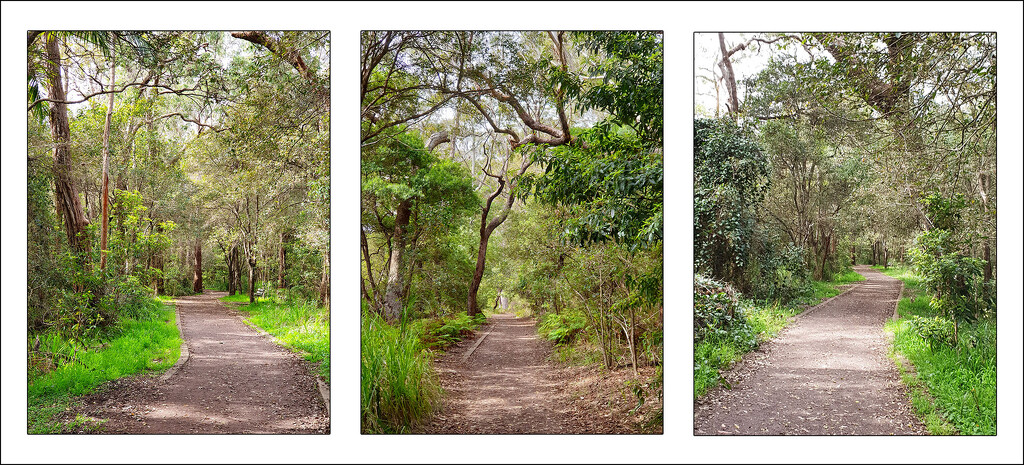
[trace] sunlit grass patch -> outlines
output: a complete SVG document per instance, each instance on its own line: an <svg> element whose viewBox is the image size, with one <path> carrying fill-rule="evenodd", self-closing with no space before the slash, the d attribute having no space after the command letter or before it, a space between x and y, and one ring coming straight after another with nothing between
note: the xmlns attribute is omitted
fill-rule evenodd
<svg viewBox="0 0 1024 465"><path fill-rule="evenodd" d="M330 313L326 308L308 303L278 303L261 299L254 304L241 306L240 310L246 314L248 321L274 336L284 345L304 352L303 357L313 364L317 372L326 382L330 383Z"/></svg>
<svg viewBox="0 0 1024 465"><path fill-rule="evenodd" d="M173 305L161 305L150 312L144 312L139 318L124 318L104 334L87 341L75 341L55 332L37 334L38 348L31 351L28 376L28 428L30 433L50 433L59 432L66 426L53 423L54 415L66 409L72 397L89 393L102 383L126 376L149 371L164 371L178 360L181 341L175 319Z"/></svg>
<svg viewBox="0 0 1024 465"><path fill-rule="evenodd" d="M911 401L919 415L923 418L931 434L995 435L997 430L996 415L996 401L997 327L994 319L983 319L973 323L965 323L960 326L960 342L955 346L930 343L920 335L913 325L913 317L931 318L937 315L929 304L930 296L920 289L920 278L905 268L891 267L883 272L904 281L906 289L898 305L900 319L887 321L886 330L893 335L893 348L913 365L917 374L914 380L904 376L904 381L911 390ZM933 400L931 408L924 399Z"/></svg>

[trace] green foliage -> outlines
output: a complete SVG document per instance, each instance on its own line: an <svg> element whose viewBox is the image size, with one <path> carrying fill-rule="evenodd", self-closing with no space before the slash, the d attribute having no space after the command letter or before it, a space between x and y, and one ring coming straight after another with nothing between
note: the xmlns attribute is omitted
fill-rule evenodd
<svg viewBox="0 0 1024 465"><path fill-rule="evenodd" d="M64 405L68 396L78 396L88 393L104 382L142 372L166 370L178 360L181 341L175 319L173 306L164 306L152 300L146 310L133 317L123 317L107 329L91 334L89 338L75 339L66 337L59 331L38 332L29 343L31 347L28 356L28 391L31 433L53 433L52 417L58 412L52 410L52 405Z"/></svg>
<svg viewBox="0 0 1024 465"><path fill-rule="evenodd" d="M585 72L592 76L603 76L599 83L587 86L576 80L555 79L566 84L566 92L571 97L578 97L578 105L581 109L596 108L611 114L609 122L615 125L632 127L641 140L650 141L660 147L663 136L663 79L664 57L662 34L656 31L589 31L573 33L584 49L604 57L591 63Z"/></svg>
<svg viewBox="0 0 1024 465"><path fill-rule="evenodd" d="M909 252L914 269L921 277L921 281L925 288L933 294L931 305L934 310L954 321L954 342L956 342L959 321L976 321L987 311L994 311L994 301L986 298L991 295L982 281L983 261L972 257L968 254L969 239L962 234L961 212L965 204L962 196L956 195L949 199L936 194L929 194L923 201L930 220L935 227L918 235L914 241L914 246Z"/></svg>
<svg viewBox="0 0 1024 465"><path fill-rule="evenodd" d="M408 332L416 337L422 348L430 350L443 350L458 342L486 321L486 317L482 312L471 317L464 311L451 316L447 317L421 319L414 322L408 327Z"/></svg>
<svg viewBox="0 0 1024 465"><path fill-rule="evenodd" d="M659 147L657 151L645 146L640 138L631 130L600 123L593 128L577 132L578 143L553 148L540 157L545 165L545 173L535 180L527 181L527 185L533 184L538 198L545 202L572 206L574 214L565 222L565 232L571 242L584 245L596 242L611 241L628 244L631 249L652 247L663 239L663 162Z"/></svg>
<svg viewBox="0 0 1024 465"><path fill-rule="evenodd" d="M910 274L908 270L896 268L884 271L888 275L900 278L915 295L903 297L898 304L898 312L903 318L886 323L886 330L894 335L893 348L914 366L919 382L926 388L928 397L934 398L934 408L924 404L926 399L917 401L927 419L929 414L941 416L943 421L936 419L931 420L943 433L952 434L948 429L940 428L944 420L950 422L960 434L975 435L996 435L997 417L996 413L997 331L995 318L985 317L972 323L965 323L959 326L957 340L953 340L954 323L930 305L931 296L919 291L915 281L925 282L923 278Z"/></svg>
<svg viewBox="0 0 1024 465"><path fill-rule="evenodd" d="M751 239L755 225L755 209L761 202L769 186L770 165L751 135L742 130L731 120L696 119L694 123L694 268L716 278L733 282L742 279L740 269L747 265Z"/></svg>
<svg viewBox="0 0 1024 465"><path fill-rule="evenodd" d="M929 347L933 352L936 347L955 347L954 332L954 326L953 322L940 316L936 316L931 318L920 317L915 315L908 318L906 322L907 326L913 330L923 339L928 342Z"/></svg>
<svg viewBox="0 0 1024 465"><path fill-rule="evenodd" d="M807 293L811 280L805 264L805 252L803 248L789 244L783 247L761 247L759 252L752 261L752 265L748 268L752 285L751 294L769 300L778 300L787 302Z"/></svg>
<svg viewBox="0 0 1024 465"><path fill-rule="evenodd" d="M574 211L563 228L568 240L581 245L606 241L627 244L631 249L652 247L663 240L663 49L660 33L647 31L616 31L612 32L580 32L574 34L584 48L594 54L587 66L588 74L604 76L599 83L568 75L553 65L549 71L554 81L581 110L596 109L609 113L607 118L589 129L573 131L574 142L535 154L545 166L545 173L536 179L524 179L526 190L532 187L543 202L570 206Z"/></svg>
<svg viewBox="0 0 1024 465"><path fill-rule="evenodd" d="M701 275L694 275L694 330L693 341L698 343L712 334L721 337L730 334L743 344L749 343L752 335L740 308L740 293L728 284L719 282Z"/></svg>
<svg viewBox="0 0 1024 465"><path fill-rule="evenodd" d="M366 312L362 318L361 341L361 379L360 388L361 432L365 434L408 432L410 426L423 419L430 413L438 400L441 391L430 363L428 352L422 351L417 337L385 322L377 314Z"/></svg>
<svg viewBox="0 0 1024 465"><path fill-rule="evenodd" d="M265 300L261 299L253 304L243 305L240 309L247 315L247 321L271 334L288 347L302 351L304 358L313 364L314 369L326 382L330 384L330 314L329 309L307 302L279 302L269 298ZM247 297L243 302L248 302Z"/></svg>
<svg viewBox="0 0 1024 465"><path fill-rule="evenodd" d="M587 325L586 317L582 312L574 310L567 310L559 314L550 313L543 316L537 328L539 335L557 344L572 344L575 340L585 329Z"/></svg>

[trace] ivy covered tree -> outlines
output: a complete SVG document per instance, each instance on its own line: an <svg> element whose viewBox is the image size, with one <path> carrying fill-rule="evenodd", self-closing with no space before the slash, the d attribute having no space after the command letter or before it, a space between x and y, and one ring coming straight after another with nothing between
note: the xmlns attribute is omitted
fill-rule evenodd
<svg viewBox="0 0 1024 465"><path fill-rule="evenodd" d="M734 284L746 289L743 268L747 265L757 217L756 210L763 200L770 185L770 164L753 136L728 119L713 120L696 119L694 123L694 266L697 271Z"/></svg>

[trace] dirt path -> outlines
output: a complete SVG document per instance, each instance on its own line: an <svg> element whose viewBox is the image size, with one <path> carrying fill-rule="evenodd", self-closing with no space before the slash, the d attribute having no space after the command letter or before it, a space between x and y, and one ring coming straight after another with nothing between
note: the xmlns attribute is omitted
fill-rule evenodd
<svg viewBox="0 0 1024 465"><path fill-rule="evenodd" d="M188 345L191 357L166 381L151 377L124 378L108 385L100 392L84 397L81 414L104 420L101 431L107 433L150 434L284 433L311 434L329 432L329 419L318 393L315 380L300 358L271 342L243 323L236 313L217 300L227 293L208 291L201 295L178 298L178 305L184 338Z"/></svg>
<svg viewBox="0 0 1024 465"><path fill-rule="evenodd" d="M537 337L534 320L504 315L494 315L473 340L467 341L447 353L435 364L446 394L444 403L431 422L418 432L433 434L562 434L579 432L579 425L574 423L560 386L559 370L545 360L551 348Z"/></svg>
<svg viewBox="0 0 1024 465"><path fill-rule="evenodd" d="M694 430L696 435L903 435L924 434L924 428L911 411L893 363L886 356L889 343L883 329L884 321L891 316L901 289L900 282L866 266L855 266L855 270L867 279L847 292L805 312L775 340L745 357L739 366L724 375L733 389L718 388L694 404Z"/></svg>

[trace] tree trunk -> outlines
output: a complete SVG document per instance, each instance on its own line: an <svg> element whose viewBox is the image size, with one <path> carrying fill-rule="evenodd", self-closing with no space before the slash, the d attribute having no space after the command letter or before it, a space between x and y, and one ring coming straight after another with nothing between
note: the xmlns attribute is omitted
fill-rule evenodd
<svg viewBox="0 0 1024 465"><path fill-rule="evenodd" d="M280 235L279 261L278 278L278 288L286 288L286 255L285 244L287 240L287 235L285 231L282 231Z"/></svg>
<svg viewBox="0 0 1024 465"><path fill-rule="evenodd" d="M325 308L329 309L330 307L330 247L328 246L324 253L322 274L320 286L320 300L323 304Z"/></svg>
<svg viewBox="0 0 1024 465"><path fill-rule="evenodd" d="M248 289L249 303L251 304L255 303L255 296L256 270L257 260L255 255L251 254L248 258L248 278L249 276Z"/></svg>
<svg viewBox="0 0 1024 465"><path fill-rule="evenodd" d="M482 209L479 234L480 238L475 269L473 279L470 284L469 293L467 301L467 315L472 316L481 313L478 303L477 296L486 264L486 255L489 239L494 230L507 219L515 200L514 186L510 186L510 192L503 209L495 218L488 222L489 212L494 199L500 195L506 182L502 176L497 177L499 186L487 199ZM523 174L530 164L524 164L520 170L519 175Z"/></svg>
<svg viewBox="0 0 1024 465"><path fill-rule="evenodd" d="M988 239L985 239L983 250L983 258L985 262L984 269L984 282L990 282L993 278L993 268L992 263L990 259L990 243Z"/></svg>
<svg viewBox="0 0 1024 465"><path fill-rule="evenodd" d="M728 100L727 107L729 115L735 115L739 110L739 105L735 77L731 63L731 54L725 43L724 33L719 33L720 49L722 53L722 57L719 66L723 73L723 79L725 83L728 95Z"/></svg>
<svg viewBox="0 0 1024 465"><path fill-rule="evenodd" d="M73 250L80 253L87 250L88 246L84 232L89 223L84 214L72 176L72 164L68 145L70 140L70 129L67 110L67 106L63 101L67 98L61 81L61 57L56 35L48 32L46 41L48 97L57 101L50 103L49 121L54 144L53 163L56 201L59 206L58 212L64 220L68 242Z"/></svg>
<svg viewBox="0 0 1024 465"><path fill-rule="evenodd" d="M100 269L104 271L106 264L109 221L109 171L110 143L109 139L111 122L114 103L114 93L110 93L108 101L103 134L102 190L101 243L100 247L101 251ZM112 47L110 78L110 85L112 91L115 84L116 69Z"/></svg>
<svg viewBox="0 0 1024 465"><path fill-rule="evenodd" d="M202 293L203 289L202 253L202 239L197 238L194 247L194 254L195 258L194 262L193 279L193 292L198 293Z"/></svg>
<svg viewBox="0 0 1024 465"><path fill-rule="evenodd" d="M396 215L391 254L389 265L388 279L385 296L384 314L387 321L394 322L400 318L403 304L401 297L404 286L403 266L406 230L409 223L411 208L411 200L405 200L399 204Z"/></svg>
<svg viewBox="0 0 1024 465"><path fill-rule="evenodd" d="M150 263L150 267L159 270L159 272L154 274L151 281L151 285L157 295L164 295L165 293L163 271L164 267L163 258L163 251L159 250L151 254ZM161 233L162 229L158 224L157 231Z"/></svg>

